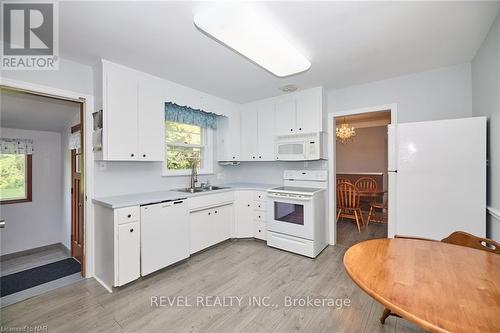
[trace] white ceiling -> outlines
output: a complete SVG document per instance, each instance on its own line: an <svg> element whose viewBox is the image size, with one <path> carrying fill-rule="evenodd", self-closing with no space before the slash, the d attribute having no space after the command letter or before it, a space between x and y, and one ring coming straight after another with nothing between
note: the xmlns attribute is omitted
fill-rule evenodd
<svg viewBox="0 0 500 333"><path fill-rule="evenodd" d="M103 58L150 73L187 86L237 102L245 102L281 94L279 87L290 84L305 88L322 85L328 88L338 88L470 61L483 40L500 8L500 2L314 2L310 1L286 2L215 3L210 2L73 2L60 2L60 49L62 57L93 65ZM271 20L275 25L312 63L311 69L305 73L282 79L276 77L198 31L193 24L193 15L208 6L248 6L262 13L262 18Z"/></svg>
<svg viewBox="0 0 500 333"><path fill-rule="evenodd" d="M0 127L30 130L60 132L76 117L80 109L79 103L40 96L3 89L0 89Z"/></svg>

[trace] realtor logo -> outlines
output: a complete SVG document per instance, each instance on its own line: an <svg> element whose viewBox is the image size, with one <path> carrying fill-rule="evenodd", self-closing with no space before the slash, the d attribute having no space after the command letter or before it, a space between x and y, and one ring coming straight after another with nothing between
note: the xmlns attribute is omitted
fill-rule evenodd
<svg viewBox="0 0 500 333"><path fill-rule="evenodd" d="M2 56L0 69L4 70L58 70L58 4L55 2L38 2L6 1L1 4L2 30Z"/></svg>

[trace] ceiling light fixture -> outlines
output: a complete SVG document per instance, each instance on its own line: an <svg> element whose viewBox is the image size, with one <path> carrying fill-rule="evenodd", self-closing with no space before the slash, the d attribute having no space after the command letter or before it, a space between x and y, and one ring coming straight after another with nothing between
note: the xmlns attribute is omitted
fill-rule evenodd
<svg viewBox="0 0 500 333"><path fill-rule="evenodd" d="M298 87L292 84L291 84L278 88L282 91L286 93L288 93L296 91L298 88Z"/></svg>
<svg viewBox="0 0 500 333"><path fill-rule="evenodd" d="M262 16L249 9L234 11L236 10L226 10L220 8L216 10L202 12L194 15L194 23L196 27L211 37L257 64L280 78L303 72L309 69L311 65L308 59L304 56L271 24L265 21Z"/></svg>

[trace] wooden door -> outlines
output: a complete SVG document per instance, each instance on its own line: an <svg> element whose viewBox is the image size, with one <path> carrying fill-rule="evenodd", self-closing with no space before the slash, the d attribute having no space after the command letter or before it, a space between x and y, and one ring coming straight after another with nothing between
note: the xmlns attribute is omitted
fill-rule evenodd
<svg viewBox="0 0 500 333"><path fill-rule="evenodd" d="M83 277L85 273L84 270L84 203L85 197L84 192L82 172L83 166L83 139L82 130L80 125L72 126L71 133L80 133L80 139L81 145L79 149L72 149L71 152L71 228L71 256L80 262L81 266L81 273Z"/></svg>

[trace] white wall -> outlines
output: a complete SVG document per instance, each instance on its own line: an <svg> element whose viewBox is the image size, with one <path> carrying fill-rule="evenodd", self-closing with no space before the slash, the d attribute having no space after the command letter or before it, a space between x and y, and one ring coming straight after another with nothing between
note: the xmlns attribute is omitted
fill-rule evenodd
<svg viewBox="0 0 500 333"><path fill-rule="evenodd" d="M470 64L457 65L365 84L359 85L337 90L328 90L328 112L333 112L393 103L398 103L398 122L409 122L467 117L472 116L471 77L471 68Z"/></svg>
<svg viewBox="0 0 500 333"><path fill-rule="evenodd" d="M61 58L60 63L59 70L55 71L48 71L12 70L2 71L2 77L15 80L27 82L34 84L38 84L60 89L78 92L84 94L93 95L93 72L92 67L81 64Z"/></svg>
<svg viewBox="0 0 500 333"><path fill-rule="evenodd" d="M500 212L500 14L493 24L490 31L487 36L472 62L472 82L473 116L488 116L488 153L489 157L488 174L488 194L487 201L489 206ZM490 238L500 241L500 221L488 215L487 233Z"/></svg>
<svg viewBox="0 0 500 333"><path fill-rule="evenodd" d="M61 172L61 133L51 132L33 131L2 128L1 133L2 137L34 139L34 153L32 159L33 170L32 177L32 202L6 205L0 207L2 217L6 219L6 227L0 231L2 255L61 242L62 236L61 213L62 206L61 201L62 197Z"/></svg>
<svg viewBox="0 0 500 333"><path fill-rule="evenodd" d="M352 141L344 144L336 142L336 167L337 173L348 172L381 172L385 174L387 170L387 131L386 127L381 126L377 127L363 128L356 129L356 135Z"/></svg>

